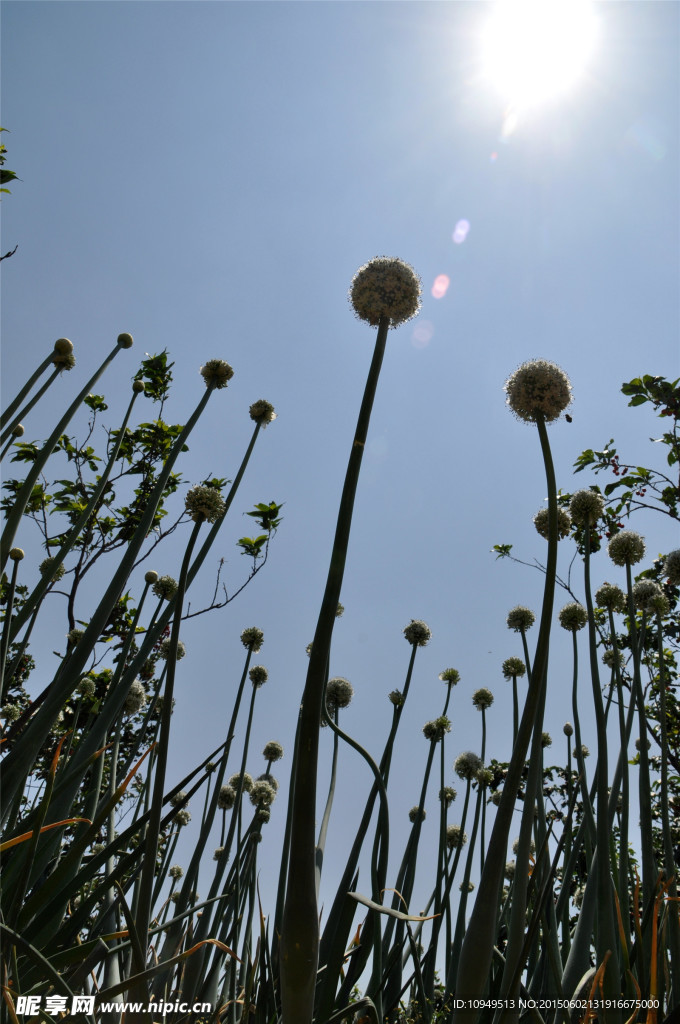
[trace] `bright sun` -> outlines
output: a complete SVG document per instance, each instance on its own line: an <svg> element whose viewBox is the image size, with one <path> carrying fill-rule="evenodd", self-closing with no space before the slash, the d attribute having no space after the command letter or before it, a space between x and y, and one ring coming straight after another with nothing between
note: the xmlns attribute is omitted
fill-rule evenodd
<svg viewBox="0 0 680 1024"><path fill-rule="evenodd" d="M483 41L484 74L515 109L536 105L563 93L576 83L581 76L594 44L597 24L592 5L588 0L501 0L495 6L484 30Z"/></svg>

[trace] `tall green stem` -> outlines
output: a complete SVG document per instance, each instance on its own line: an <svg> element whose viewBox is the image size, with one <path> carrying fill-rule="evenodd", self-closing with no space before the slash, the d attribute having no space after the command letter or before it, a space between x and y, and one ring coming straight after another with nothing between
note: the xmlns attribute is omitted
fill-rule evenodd
<svg viewBox="0 0 680 1024"><path fill-rule="evenodd" d="M345 567L355 497L372 408L385 349L389 320L382 317L346 472L326 586L313 641L302 704L298 758L292 796L291 839L291 855L281 937L281 985L283 1024L312 1024L319 943L318 913L315 886L315 828L318 745L325 670Z"/></svg>
<svg viewBox="0 0 680 1024"><path fill-rule="evenodd" d="M542 611L537 645L528 693L500 802L489 841L487 855L474 906L461 951L457 977L457 990L471 997L482 997L488 980L495 941L498 910L498 895L501 888L508 837L527 753L545 682L549 639L554 599L557 558L557 491L553 463L545 423L540 415L537 424L547 479L549 522L549 537ZM454 1024L462 1024L466 1020L464 1011L458 1009L454 1016Z"/></svg>

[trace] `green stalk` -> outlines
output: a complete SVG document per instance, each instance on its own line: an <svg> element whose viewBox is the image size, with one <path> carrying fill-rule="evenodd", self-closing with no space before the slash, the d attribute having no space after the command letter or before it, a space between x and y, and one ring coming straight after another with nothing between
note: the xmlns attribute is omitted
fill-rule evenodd
<svg viewBox="0 0 680 1024"><path fill-rule="evenodd" d="M662 618L661 613L657 611L656 619L657 623L659 670L661 752L661 780L660 799L665 875L668 885L669 910L668 915L668 949L670 961L671 986L674 1003L679 1006L680 996L680 924L678 910L677 866L675 862L669 814L668 785L668 715L666 701L666 690L667 686L663 640Z"/></svg>
<svg viewBox="0 0 680 1024"><path fill-rule="evenodd" d="M101 376L120 350L121 344L117 344L75 399L60 420L38 455L17 495L12 509L7 518L7 522L0 541L0 572L4 568L18 528L33 490L49 458L52 454L65 428Z"/></svg>
<svg viewBox="0 0 680 1024"><path fill-rule="evenodd" d="M50 376L23 409L16 416L8 426L0 435L0 444L4 443L10 437L10 445L13 431L26 417L56 378L64 370L63 366L57 366Z"/></svg>
<svg viewBox="0 0 680 1024"><path fill-rule="evenodd" d="M138 393L134 391L121 427L104 471L86 507L70 529L64 542L57 553L52 556L53 573L57 570L73 547L95 509L107 485L125 435L126 428ZM17 634L41 600L51 583L53 578L42 577L26 601L12 626L11 639L15 638Z"/></svg>
<svg viewBox="0 0 680 1024"><path fill-rule="evenodd" d="M223 872L228 860L237 824L239 825L239 833L237 843L240 849L240 825L242 810L243 786L246 763L249 747L255 703L258 686L253 683L240 768L240 778L227 837L210 889L208 899L212 898L216 895ZM183 986L183 996L188 1003L193 1000L202 976L202 970L208 951L207 946L203 948L193 955L186 968ZM208 937L212 914L204 911L197 926L194 940L198 942ZM181 901L178 909L183 909ZM186 880L182 895L187 885Z"/></svg>
<svg viewBox="0 0 680 1024"><path fill-rule="evenodd" d="M489 847L474 906L461 951L458 969L457 990L471 997L482 997L489 975L495 942L498 907L498 895L501 889L507 842L527 752L545 683L549 640L554 598L557 557L557 492L553 463L545 423L540 415L537 424L547 478L549 521L549 537L543 601L539 633L530 684L511 761L489 841ZM458 1009L454 1015L454 1024L465 1024L464 1011Z"/></svg>
<svg viewBox="0 0 680 1024"><path fill-rule="evenodd" d="M151 905L157 856L157 846L160 828L169 745L169 738L176 667L176 653L180 631L182 610L187 581L188 567L201 525L200 519L194 525L183 559L176 597L176 608L172 626L170 652L167 662L166 682L162 712L160 738L155 750L156 760L150 820L146 830L145 851L140 882L136 923L142 949L146 952L151 916ZM138 1019L145 1020L145 1014Z"/></svg>
<svg viewBox="0 0 680 1024"><path fill-rule="evenodd" d="M356 910L355 903L346 896L352 888L360 855L368 830L374 806L379 790L379 781L376 777L369 794L359 826L320 941L320 963L324 968L320 978L317 1002L317 1018L324 1019L331 1015L334 997L349 933ZM403 709L410 688L417 648L414 644L411 651L402 696L402 703L394 706L391 726L380 762L380 777L385 788L388 783L395 740ZM368 959L368 952L364 945L352 959L364 958L364 966ZM374 843L374 858L376 848Z"/></svg>
<svg viewBox="0 0 680 1024"><path fill-rule="evenodd" d="M629 877L629 855L628 846L629 824L629 780L628 759L625 755L621 760L622 768L622 809L620 817L619 830L618 897L622 920L627 928L630 917L628 875ZM627 741L623 689L619 659L619 650L612 609L608 611L609 618L610 636L613 646L613 669L618 705L619 739L621 752L626 755Z"/></svg>
<svg viewBox="0 0 680 1024"><path fill-rule="evenodd" d="M14 414L39 378L48 366L52 364L54 357L54 351L52 351L43 361L34 372L29 379L16 396L7 406L0 415L0 428L4 426Z"/></svg>
<svg viewBox="0 0 680 1024"><path fill-rule="evenodd" d="M524 942L527 912L529 864L535 810L539 793L542 800L541 784L542 780L542 729L545 705L545 687L543 687L534 730L524 802L521 818L520 833L516 861L505 961L500 991L500 996L508 999L514 1008L519 992L519 983L523 967L522 958L525 952ZM509 1009L502 1019L517 1019L517 1012Z"/></svg>
<svg viewBox="0 0 680 1024"><path fill-rule="evenodd" d="M627 590L627 604L633 655L633 703L637 709L639 732L639 781L640 835L642 858L642 889L644 906L649 908L653 903L656 891L657 868L652 839L651 791L645 705L641 676L641 659L644 647L646 620L646 615L643 610L641 626L638 632L632 593L633 588L631 566L626 564ZM645 973L649 976L651 949L651 935L649 929L645 930L643 922L643 928Z"/></svg>
<svg viewBox="0 0 680 1024"><path fill-rule="evenodd" d="M333 739L333 749L329 789L316 847L316 895L318 900L326 837L334 798L337 775L337 768L339 741L338 733L334 732ZM339 708L336 708L334 722L338 725Z"/></svg>
<svg viewBox="0 0 680 1024"><path fill-rule="evenodd" d="M5 681L5 670L7 655L10 639L9 635L16 590L16 584L19 564L19 560L14 560L5 609L5 618L3 623L2 634L0 641L0 705L4 703L7 687Z"/></svg>
<svg viewBox="0 0 680 1024"><path fill-rule="evenodd" d="M152 525L155 512L175 462L206 405L213 390L211 385L206 390L195 410L177 439L164 464L148 503L142 520L131 540L108 587L70 659L58 670L42 707L27 726L21 740L6 757L3 764L4 778L2 797L3 819L27 776L55 718L74 689L88 659L125 586L136 559ZM92 755L98 747L86 739L74 756L68 770L72 772ZM102 709L102 717L109 717L107 728L114 722L126 696L121 694L120 701L110 701L110 706ZM141 651L128 670L132 680L138 667L146 658L154 639L147 646L142 659ZM165 623L162 619L157 628L159 634ZM171 606L175 609L176 595Z"/></svg>
<svg viewBox="0 0 680 1024"><path fill-rule="evenodd" d="M603 978L603 992L606 997L616 999L621 995L617 928L615 920L609 850L608 789L608 755L606 725L599 673L599 668L590 572L590 522L585 529L586 538L584 567L586 607L588 612L588 631L591 675L598 748L597 771L597 808L596 831L598 854L597 923L596 946L598 966L603 963L608 953L610 958ZM620 1013L614 1013L613 1020L620 1019Z"/></svg>
<svg viewBox="0 0 680 1024"><path fill-rule="evenodd" d="M404 909L408 914L414 885L418 848L422 827L422 814L437 742L436 738L431 740L418 805L418 813L412 827L398 874L394 893L392 899L392 910ZM387 978L384 985L386 1005L389 1011L395 1007L402 984L402 971L401 952L405 939L404 922L389 916L382 941L382 959L386 962ZM378 972L379 965L374 963L371 979L365 992L375 1001L383 986L381 982L382 971Z"/></svg>
<svg viewBox="0 0 680 1024"><path fill-rule="evenodd" d="M319 946L318 913L315 890L315 827L318 744L325 671L345 567L355 497L372 408L385 348L390 319L381 316L375 347L346 472L326 586L313 641L302 704L298 761L292 794L291 855L281 937L281 966L282 1024L312 1024Z"/></svg>

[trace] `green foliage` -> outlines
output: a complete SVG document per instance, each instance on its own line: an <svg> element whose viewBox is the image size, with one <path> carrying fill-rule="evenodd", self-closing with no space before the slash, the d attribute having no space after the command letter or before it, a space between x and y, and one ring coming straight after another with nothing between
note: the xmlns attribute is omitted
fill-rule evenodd
<svg viewBox="0 0 680 1024"><path fill-rule="evenodd" d="M6 193L10 193L10 189L3 187L9 182L15 179L20 180L15 172L4 168L4 165L6 161L6 148L4 144L0 144L0 187L0 192ZM1 127L0 128L0 132L7 131L9 130Z"/></svg>

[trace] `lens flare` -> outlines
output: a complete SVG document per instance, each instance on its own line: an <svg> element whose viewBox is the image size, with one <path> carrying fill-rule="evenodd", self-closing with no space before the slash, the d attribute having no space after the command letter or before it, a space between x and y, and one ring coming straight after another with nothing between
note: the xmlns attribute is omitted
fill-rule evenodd
<svg viewBox="0 0 680 1024"><path fill-rule="evenodd" d="M412 344L414 348L421 349L426 347L429 343L434 333L434 326L431 321L425 320L419 322L412 332Z"/></svg>
<svg viewBox="0 0 680 1024"><path fill-rule="evenodd" d="M457 244L462 244L465 240L470 229L470 225L469 221L465 219L461 219L456 224L452 236L453 242Z"/></svg>
<svg viewBox="0 0 680 1024"><path fill-rule="evenodd" d="M436 277L433 285L431 291L432 296L436 299L443 298L448 289L450 282L449 277L445 274L441 274Z"/></svg>

